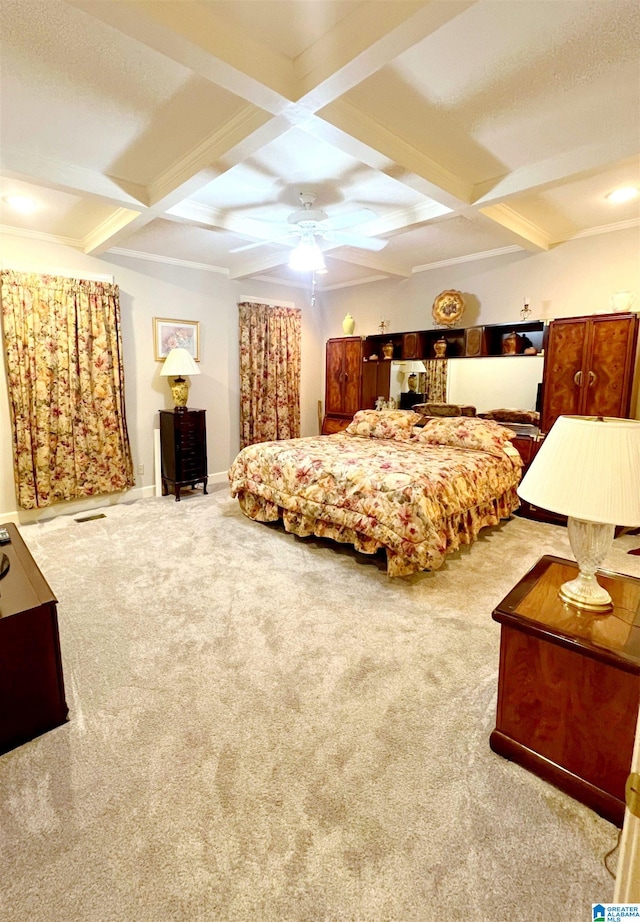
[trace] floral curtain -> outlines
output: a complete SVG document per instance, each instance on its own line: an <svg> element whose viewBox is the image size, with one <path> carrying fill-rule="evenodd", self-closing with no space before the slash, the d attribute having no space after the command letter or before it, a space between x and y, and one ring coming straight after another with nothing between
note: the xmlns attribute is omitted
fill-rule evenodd
<svg viewBox="0 0 640 922"><path fill-rule="evenodd" d="M423 361L426 374L426 385L427 401L434 403L447 401L447 359L428 359Z"/></svg>
<svg viewBox="0 0 640 922"><path fill-rule="evenodd" d="M240 365L240 434L241 448L257 442L300 437L300 429L301 312L297 309L273 306L260 303L242 302L239 306Z"/></svg>
<svg viewBox="0 0 640 922"><path fill-rule="evenodd" d="M121 491L133 486L135 482L125 417L119 296L118 286L99 282L5 271L1 273L1 292L3 333L13 434L14 468L18 504L25 509L40 508L62 501Z"/></svg>

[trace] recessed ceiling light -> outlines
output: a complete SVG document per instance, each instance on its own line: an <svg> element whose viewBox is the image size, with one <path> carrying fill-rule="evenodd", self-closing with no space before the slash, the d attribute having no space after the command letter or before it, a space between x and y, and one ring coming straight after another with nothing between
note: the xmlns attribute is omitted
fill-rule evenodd
<svg viewBox="0 0 640 922"><path fill-rule="evenodd" d="M28 196L15 194L16 195L8 195L4 197L4 201L16 210L26 214L31 212L36 209L36 204L34 200Z"/></svg>
<svg viewBox="0 0 640 922"><path fill-rule="evenodd" d="M613 203L621 203L632 200L639 195L639 187L631 186L619 188L607 194L606 198Z"/></svg>

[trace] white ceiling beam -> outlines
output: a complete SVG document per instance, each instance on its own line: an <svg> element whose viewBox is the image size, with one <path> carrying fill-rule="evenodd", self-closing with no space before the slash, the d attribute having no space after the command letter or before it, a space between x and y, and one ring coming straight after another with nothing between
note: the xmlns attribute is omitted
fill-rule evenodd
<svg viewBox="0 0 640 922"><path fill-rule="evenodd" d="M191 2L155 2L147 0L127 0L121 3L110 0L64 0L69 4L162 54L231 93L274 114L280 114L293 96L293 64L286 57L252 40L240 29L214 15L211 11Z"/></svg>
<svg viewBox="0 0 640 922"><path fill-rule="evenodd" d="M387 235L392 235L396 232L405 230L437 219L452 213L452 210L431 200L406 209L402 209L380 218L375 219L358 227L358 232L369 236L376 237Z"/></svg>
<svg viewBox="0 0 640 922"><path fill-rule="evenodd" d="M352 264L371 269L377 272L381 272L388 276L393 276L403 278L409 278L412 274L410 269L403 267L384 259L377 253L349 248L341 248L339 251L331 253L331 257Z"/></svg>
<svg viewBox="0 0 640 922"><path fill-rule="evenodd" d="M241 265L230 271L230 279L240 279L249 277L287 264L288 260L288 253L283 254L281 250L277 254L272 253L259 259L254 259L250 261L244 260Z"/></svg>
<svg viewBox="0 0 640 922"><path fill-rule="evenodd" d="M378 281L386 281L390 277L386 274L376 274L371 276L360 277L350 280L322 286L316 289L319 293L342 289L350 287L354 287Z"/></svg>
<svg viewBox="0 0 640 922"><path fill-rule="evenodd" d="M473 185L450 171L444 166L410 144L374 119L344 100L338 100L322 110L321 117L313 120L306 130L340 148L344 142L346 148L352 148L354 139L360 142L359 157L372 166L383 157L390 166L382 171L402 182L403 171L421 177L425 183L424 193L443 205L455 210L470 204L473 196ZM333 127L334 131L323 128L322 123ZM374 153L373 158L365 153L367 148Z"/></svg>
<svg viewBox="0 0 640 922"><path fill-rule="evenodd" d="M135 231L149 223L154 217L153 213L149 211L143 214L125 209L119 208L84 237L82 244L83 253L90 255L98 256L125 240Z"/></svg>
<svg viewBox="0 0 640 922"><path fill-rule="evenodd" d="M621 137L609 137L595 144L582 146L549 159L525 166L501 177L483 182L474 187L474 205L487 205L516 196L535 191L561 183L566 183L568 179L579 177L632 157L638 157L638 140L626 135Z"/></svg>
<svg viewBox="0 0 640 922"><path fill-rule="evenodd" d="M149 185L149 199L151 204L169 208L203 188L232 166L249 156L270 140L289 129L289 123L282 119L276 120L263 111L251 106L245 106L194 148L178 159ZM224 166L219 162L224 160Z"/></svg>
<svg viewBox="0 0 640 922"><path fill-rule="evenodd" d="M273 119L266 113L251 106L245 106L197 147L180 158L150 184L145 196L151 204L143 220L119 224L117 220L112 224L108 221L93 232L90 238L98 241L102 253L109 248L108 230L113 227L113 245L119 245L142 226L157 217L164 217L167 210L180 205L203 188L272 138L288 130L289 124L282 119ZM255 236L254 231L260 230L259 225L249 223L242 233ZM174 216L184 218L184 213L178 213ZM216 226L211 219L208 226ZM196 205L191 211L198 210ZM262 230L257 236L262 236Z"/></svg>
<svg viewBox="0 0 640 922"><path fill-rule="evenodd" d="M145 187L115 179L97 171L45 158L25 151L11 150L5 148L0 151L0 171L8 177L27 182L36 182L47 188L78 195L89 194L100 200L110 204L144 210L149 199Z"/></svg>
<svg viewBox="0 0 640 922"><path fill-rule="evenodd" d="M373 1L360 5L299 56L294 63L298 102L311 112L317 111L365 80L462 12L475 4L476 0L423 0L419 2L383 3Z"/></svg>
<svg viewBox="0 0 640 922"><path fill-rule="evenodd" d="M524 249L533 252L548 251L555 241L541 228L505 204L495 204L478 210L483 215L507 230Z"/></svg>
<svg viewBox="0 0 640 922"><path fill-rule="evenodd" d="M272 241L274 236L274 229L272 224L238 216L232 213L223 212L217 209L191 201L184 201L168 209L163 216L167 219L185 223L205 229L212 229L231 232L241 237L248 237L267 242Z"/></svg>

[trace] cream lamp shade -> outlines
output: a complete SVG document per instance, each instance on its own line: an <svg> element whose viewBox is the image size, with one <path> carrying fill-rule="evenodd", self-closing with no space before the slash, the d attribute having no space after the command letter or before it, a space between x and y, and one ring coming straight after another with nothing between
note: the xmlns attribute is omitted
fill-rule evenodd
<svg viewBox="0 0 640 922"><path fill-rule="evenodd" d="M521 498L535 506L568 516L569 540L580 569L578 578L563 585L559 593L563 600L578 607L598 612L611 610L611 600L607 592L597 582L595 572L604 559L613 539L615 526L640 526L640 420L594 417L561 416L556 421L541 446L518 489Z"/></svg>
<svg viewBox="0 0 640 922"><path fill-rule="evenodd" d="M176 410L186 410L189 390L189 385L184 376L187 375L191 376L200 374L200 369L191 355L185 348L179 347L171 350L164 361L160 375L175 378L171 384L172 394Z"/></svg>

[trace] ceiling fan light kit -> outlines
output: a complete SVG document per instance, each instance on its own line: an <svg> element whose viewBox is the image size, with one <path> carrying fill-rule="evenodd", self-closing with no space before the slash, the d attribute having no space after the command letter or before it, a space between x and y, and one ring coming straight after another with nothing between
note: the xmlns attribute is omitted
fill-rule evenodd
<svg viewBox="0 0 640 922"><path fill-rule="evenodd" d="M333 217L329 216L324 210L313 207L316 199L315 193L301 192L299 196L301 207L288 216L286 223L275 225L276 229L283 232L266 239L234 248L230 252L235 253L271 244L284 243L299 235L300 241L295 247L289 259L289 268L299 271L321 271L326 268L316 240L320 239L339 246L347 246L377 252L384 248L388 242L384 239L368 236L343 229L359 224L366 223L376 217L375 213L368 208L363 208Z"/></svg>
<svg viewBox="0 0 640 922"><path fill-rule="evenodd" d="M309 238L303 237L296 247L291 251L288 264L291 269L295 271L318 271L326 268L323 255L317 244L312 234Z"/></svg>

